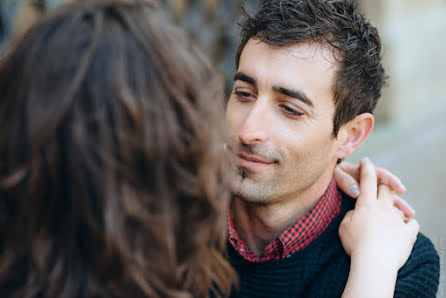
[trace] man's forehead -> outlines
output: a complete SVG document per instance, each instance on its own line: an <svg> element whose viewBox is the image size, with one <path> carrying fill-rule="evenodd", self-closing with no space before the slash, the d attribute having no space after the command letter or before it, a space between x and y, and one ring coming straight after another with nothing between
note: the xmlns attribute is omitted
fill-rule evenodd
<svg viewBox="0 0 446 298"><path fill-rule="evenodd" d="M311 97L318 97L323 92L331 92L334 85L335 73L337 69L337 63L332 51L329 47L319 43L311 42L298 43L280 47L267 44L258 39L250 39L242 53L238 71L248 75L260 83L293 89L298 89L303 91Z"/></svg>

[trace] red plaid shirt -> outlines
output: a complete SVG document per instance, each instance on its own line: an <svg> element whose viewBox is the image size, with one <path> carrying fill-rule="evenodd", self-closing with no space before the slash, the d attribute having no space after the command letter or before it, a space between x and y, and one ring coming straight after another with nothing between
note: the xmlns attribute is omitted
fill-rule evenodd
<svg viewBox="0 0 446 298"><path fill-rule="evenodd" d="M301 218L293 225L288 228L265 248L261 256L258 256L248 248L245 242L241 240L235 228L233 215L232 212L228 212L228 228L229 240L232 245L245 260L252 262L258 262L284 258L290 256L294 253L308 246L311 242L322 234L329 225L335 216L339 214L341 206L341 194L337 187L335 180L332 178L328 188L314 208Z"/></svg>

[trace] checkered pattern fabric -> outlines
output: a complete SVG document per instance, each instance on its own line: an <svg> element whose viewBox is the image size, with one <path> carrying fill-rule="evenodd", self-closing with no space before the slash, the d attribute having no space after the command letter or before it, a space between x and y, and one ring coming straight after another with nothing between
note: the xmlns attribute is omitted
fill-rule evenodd
<svg viewBox="0 0 446 298"><path fill-rule="evenodd" d="M341 206L341 200L342 196L336 184L333 177L327 189L315 207L293 225L288 228L265 248L262 254L258 256L248 248L246 244L239 236L235 228L233 214L230 210L228 213L228 231L229 241L236 251L246 260L252 262L260 262L289 257L294 253L308 246L311 242L322 234L329 225L335 216L339 214Z"/></svg>

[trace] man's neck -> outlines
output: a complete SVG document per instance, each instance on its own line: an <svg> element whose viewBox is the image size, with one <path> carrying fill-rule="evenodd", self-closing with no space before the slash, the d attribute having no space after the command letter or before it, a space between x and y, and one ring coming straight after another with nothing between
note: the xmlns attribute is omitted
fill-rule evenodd
<svg viewBox="0 0 446 298"><path fill-rule="evenodd" d="M244 201L238 198L234 198L232 206L234 214L234 221L237 232L247 245L256 255L260 256L268 244L279 236L280 234L306 214L313 209L324 193L330 183L331 175L320 179L309 188L302 193L293 197L292 199L281 200L268 204L257 204Z"/></svg>

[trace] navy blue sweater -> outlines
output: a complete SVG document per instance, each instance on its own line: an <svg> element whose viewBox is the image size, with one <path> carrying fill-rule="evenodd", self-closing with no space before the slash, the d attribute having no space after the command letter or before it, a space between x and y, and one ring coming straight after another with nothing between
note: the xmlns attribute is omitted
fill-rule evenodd
<svg viewBox="0 0 446 298"><path fill-rule="evenodd" d="M240 278L240 290L234 290L230 297L341 297L346 284L350 267L350 259L343 249L338 233L339 226L346 212L354 208L355 201L344 194L341 211L322 235L316 239L307 247L284 259L255 263L248 262L241 258L232 246L228 243L230 259ZM439 281L439 258L431 241L420 233L408 261L399 271L395 292L395 297L435 297Z"/></svg>

